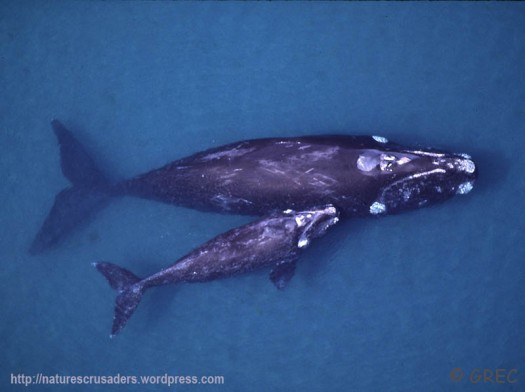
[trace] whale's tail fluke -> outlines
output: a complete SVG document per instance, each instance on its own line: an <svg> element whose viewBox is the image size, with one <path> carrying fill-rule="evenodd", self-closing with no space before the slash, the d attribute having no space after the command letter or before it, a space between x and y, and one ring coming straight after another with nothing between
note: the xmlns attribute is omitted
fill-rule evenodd
<svg viewBox="0 0 525 392"><path fill-rule="evenodd" d="M78 226L88 220L91 215L104 207L114 192L106 176L98 168L84 148L64 126L57 120L53 120L51 124L56 135L60 146L61 168L64 175L73 185L61 191L55 198L54 204L31 245L30 253L35 254L48 250L59 243Z"/></svg>
<svg viewBox="0 0 525 392"><path fill-rule="evenodd" d="M111 334L110 337L116 336L125 325L139 304L146 287L139 278L129 271L113 264L105 262L97 262L92 264L98 271L102 273L109 283L112 288L118 291L118 295L115 304L115 310Z"/></svg>

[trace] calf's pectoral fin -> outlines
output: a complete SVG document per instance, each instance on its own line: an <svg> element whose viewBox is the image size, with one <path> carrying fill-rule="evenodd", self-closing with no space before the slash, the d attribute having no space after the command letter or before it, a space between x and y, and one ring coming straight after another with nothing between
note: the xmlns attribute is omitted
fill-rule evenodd
<svg viewBox="0 0 525 392"><path fill-rule="evenodd" d="M296 267L296 262L297 258L295 256L294 258L281 261L271 270L270 275L270 279L277 288L281 290L285 288L288 283L294 275Z"/></svg>

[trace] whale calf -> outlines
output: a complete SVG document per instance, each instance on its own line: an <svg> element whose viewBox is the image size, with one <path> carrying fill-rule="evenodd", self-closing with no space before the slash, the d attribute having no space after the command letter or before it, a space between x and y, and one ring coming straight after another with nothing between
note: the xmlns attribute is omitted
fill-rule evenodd
<svg viewBox="0 0 525 392"><path fill-rule="evenodd" d="M92 263L107 279L111 287L118 290L111 336L116 335L124 326L138 305L145 290L155 286L185 282L191 283L206 282L248 272L265 267L273 267L269 277L278 289L282 289L293 276L297 259L301 251L308 247L312 240L321 236L339 220L337 210L332 204L305 211L287 210L231 230L218 236L181 258L173 265L144 279L140 279L128 270L106 262Z"/></svg>
<svg viewBox="0 0 525 392"><path fill-rule="evenodd" d="M334 205L344 218L358 216L383 216L431 205L448 199L457 194L466 194L471 190L478 174L477 168L470 156L435 150L404 147L377 136L311 136L246 140L207 150L176 161L128 180L112 183L72 134L59 121L53 120L52 126L59 141L62 173L72 184L56 196L54 204L32 244L30 252L37 253L53 248L96 212L105 206L113 196L134 196L206 211L264 216L284 209L306 210L318 205Z"/></svg>

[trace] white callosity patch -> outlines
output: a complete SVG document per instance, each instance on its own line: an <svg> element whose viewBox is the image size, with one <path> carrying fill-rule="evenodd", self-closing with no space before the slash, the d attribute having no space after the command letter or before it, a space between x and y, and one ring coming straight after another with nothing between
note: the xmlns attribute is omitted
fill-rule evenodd
<svg viewBox="0 0 525 392"><path fill-rule="evenodd" d="M325 209L327 210L325 210L328 214L333 215L337 214L337 208L332 205L330 205L330 206ZM338 222L338 218L336 216L334 219L334 223L336 223Z"/></svg>
<svg viewBox="0 0 525 392"><path fill-rule="evenodd" d="M309 240L307 238L303 237L298 241L297 247L298 245L298 248L302 248L307 246L309 244Z"/></svg>
<svg viewBox="0 0 525 392"><path fill-rule="evenodd" d="M304 216L300 215L299 215L295 217L295 222L296 220L297 227L302 227L306 224L306 220Z"/></svg>
<svg viewBox="0 0 525 392"><path fill-rule="evenodd" d="M403 165L411 161L412 159L406 156L402 156L404 157L399 158L396 163L399 165Z"/></svg>
<svg viewBox="0 0 525 392"><path fill-rule="evenodd" d="M381 171L391 171L393 166L396 161L396 157L394 155L386 154L382 154L381 153L379 166Z"/></svg>
<svg viewBox="0 0 525 392"><path fill-rule="evenodd" d="M457 194L466 194L470 192L473 188L473 182L469 181L468 181L459 185L457 190Z"/></svg>
<svg viewBox="0 0 525 392"><path fill-rule="evenodd" d="M367 172L368 172L374 169L379 163L379 155L377 154L368 154L364 153L366 154L362 154L358 157L357 164L357 168L362 171Z"/></svg>
<svg viewBox="0 0 525 392"><path fill-rule="evenodd" d="M369 172L378 167L382 171L386 171L388 172L393 171L396 166L400 166L405 164L411 161L411 158L405 155L396 154L392 153L381 153L377 151L367 151L359 156L357 160L357 168L364 172Z"/></svg>
<svg viewBox="0 0 525 392"><path fill-rule="evenodd" d="M381 214L386 212L386 208L385 204L381 203L376 201L371 205L369 210L371 214L376 215Z"/></svg>
<svg viewBox="0 0 525 392"><path fill-rule="evenodd" d="M298 248L303 248L309 246L311 238L316 238L324 234L328 228L335 224L339 221L337 209L332 205L328 205L322 208L313 210L299 212L294 218L297 228L300 228L300 233L297 245Z"/></svg>
<svg viewBox="0 0 525 392"><path fill-rule="evenodd" d="M384 137L380 136L378 136L375 135L371 137L376 141L380 143L388 143L388 139Z"/></svg>
<svg viewBox="0 0 525 392"><path fill-rule="evenodd" d="M469 159L461 159L463 160L459 160L459 169L468 173L474 173L475 169L476 169L475 165L473 161Z"/></svg>

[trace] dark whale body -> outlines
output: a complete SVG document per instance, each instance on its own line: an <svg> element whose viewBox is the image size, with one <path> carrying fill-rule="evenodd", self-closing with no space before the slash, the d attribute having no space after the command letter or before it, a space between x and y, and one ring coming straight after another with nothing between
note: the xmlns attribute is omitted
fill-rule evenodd
<svg viewBox="0 0 525 392"><path fill-rule="evenodd" d="M429 205L446 200L456 194L469 193L477 176L477 169L469 156L432 150L413 149L392 143L381 137L371 136L313 136L248 140L200 152L134 178L115 184L110 183L70 132L55 120L52 124L60 144L62 172L73 183L71 187L58 194L53 207L33 243L30 251L37 253L53 247L96 211L103 207L111 197L129 195L209 211L263 216L273 212L287 209L302 210L328 204L334 205L343 217L392 214Z"/></svg>
<svg viewBox="0 0 525 392"><path fill-rule="evenodd" d="M271 211L289 208L302 209L321 204L334 204L344 216L370 216L370 206L380 198L380 190L409 175L435 171L431 181L437 185L442 185L441 192L430 189L424 194L418 194L417 200L401 205L391 205L387 212L392 213L418 206L421 201L434 202L446 199L455 194L460 184L473 180L476 176L474 164L466 157L450 154L446 155L411 152L394 144L380 142L369 136L311 136L305 137L251 140L228 145L198 153L142 175L121 184L122 193L203 210L254 215L263 215ZM381 170L379 167L382 154L391 158L392 168ZM357 165L361 156L377 165L369 170L365 162L362 169ZM412 160L396 167L396 162L408 157Z"/></svg>
<svg viewBox="0 0 525 392"><path fill-rule="evenodd" d="M102 262L92 264L106 277L111 287L119 292L116 302L111 336L116 335L124 326L133 313L140 301L145 290L155 286L185 282L190 283L205 282L228 277L266 267L273 267L269 278L281 290L293 276L297 259L301 251L307 247L312 240L323 235L327 229L338 222L338 213L335 207L329 205L306 211L297 211L287 210L231 230L214 238L178 260L171 266L144 279L139 278L129 271L110 263Z"/></svg>

